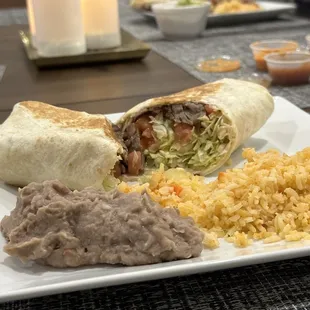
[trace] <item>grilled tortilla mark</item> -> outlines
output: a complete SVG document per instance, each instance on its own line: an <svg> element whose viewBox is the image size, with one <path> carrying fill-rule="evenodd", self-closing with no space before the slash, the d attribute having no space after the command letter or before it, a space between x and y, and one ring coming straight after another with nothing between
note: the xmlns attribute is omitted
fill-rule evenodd
<svg viewBox="0 0 310 310"><path fill-rule="evenodd" d="M207 84L196 87L182 91L172 95L156 98L154 98L152 104L154 106L178 104L177 103L183 104L184 102L184 98L186 98L186 101L190 101L194 102L197 101L201 101L201 97L205 96L206 94L210 95L219 91L222 85L222 83L214 83L210 84Z"/></svg>
<svg viewBox="0 0 310 310"><path fill-rule="evenodd" d="M19 104L29 110L34 117L38 119L46 119L51 122L60 127L65 128L88 129L92 129L103 130L106 135L113 140L117 140L116 136L113 130L110 122L102 115L90 115L83 112L75 111L46 104L34 101L26 101Z"/></svg>

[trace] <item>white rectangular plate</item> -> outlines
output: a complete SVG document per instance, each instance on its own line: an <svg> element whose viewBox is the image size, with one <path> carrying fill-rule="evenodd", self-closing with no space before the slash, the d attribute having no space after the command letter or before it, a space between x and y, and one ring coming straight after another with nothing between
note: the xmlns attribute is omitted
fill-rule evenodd
<svg viewBox="0 0 310 310"><path fill-rule="evenodd" d="M6 68L6 66L2 65L0 65L0 83L4 75Z"/></svg>
<svg viewBox="0 0 310 310"><path fill-rule="evenodd" d="M210 14L208 18L207 26L232 25L232 24L241 23L261 21L271 19L276 19L280 15L284 13L288 13L293 12L296 8L296 4L292 3L270 2L262 1L256 1L262 8L262 10L251 12L245 12L226 14ZM154 13L149 11L145 11L139 10L145 17L153 19L155 18Z"/></svg>
<svg viewBox="0 0 310 310"><path fill-rule="evenodd" d="M240 249L222 240L220 248L213 250L204 250L199 258L178 261L145 266L130 267L99 265L95 267L86 267L74 269L65 269L61 270L40 266L33 264L23 265L20 261L5 254L2 250L6 240L0 235L0 302L87 289L99 287L117 285L136 282L211 271L286 259L305 256L310 254L310 241L303 241L288 243L283 241L272 244L265 244L257 242L247 248ZM253 147L259 152L274 148L286 153L292 154L308 146L307 142L310 135L310 116L283 98L275 97L275 111L263 128L241 146L232 156L233 166L242 166L241 152L243 147ZM0 219L15 207L16 197L16 189L0 184ZM113 114L108 117L114 121L122 114ZM210 181L215 177L216 173L206 179Z"/></svg>

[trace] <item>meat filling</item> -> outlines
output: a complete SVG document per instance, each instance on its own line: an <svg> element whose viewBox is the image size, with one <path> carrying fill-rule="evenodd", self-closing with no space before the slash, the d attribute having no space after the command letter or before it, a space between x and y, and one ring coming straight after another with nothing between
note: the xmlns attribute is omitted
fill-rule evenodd
<svg viewBox="0 0 310 310"><path fill-rule="evenodd" d="M117 169L117 173L123 173L124 169L130 175L138 175L143 172L145 163L158 167L160 163L165 162L169 168L178 166L185 167L192 166L194 171L204 169L218 158L216 157L224 154L226 146L229 142L228 135L228 125L227 121L219 111L215 111L208 105L191 102L182 104L166 105L149 109L148 111L140 115L130 123L126 125L122 128L122 138L128 152L128 156L121 161L121 169ZM200 167L196 162L203 161L202 157L203 153L199 152L199 147L203 148L206 154L206 158ZM186 155L188 159L178 158L179 154ZM174 150L176 154L171 154Z"/></svg>
<svg viewBox="0 0 310 310"><path fill-rule="evenodd" d="M206 113L205 106L206 105L189 102L190 103L186 103L183 105L178 104L176 105L168 105L163 107L163 113L166 118L176 123L182 123L190 125L195 125L199 119L199 118L203 117Z"/></svg>
<svg viewBox="0 0 310 310"><path fill-rule="evenodd" d="M113 125L113 128L116 135L121 142L124 150L124 153L121 160L115 164L114 171L114 176L119 177L123 174L135 175L134 176L138 175L143 172L144 166L144 155L142 149L139 132L135 124L130 124L125 131L122 135L121 129L117 125Z"/></svg>

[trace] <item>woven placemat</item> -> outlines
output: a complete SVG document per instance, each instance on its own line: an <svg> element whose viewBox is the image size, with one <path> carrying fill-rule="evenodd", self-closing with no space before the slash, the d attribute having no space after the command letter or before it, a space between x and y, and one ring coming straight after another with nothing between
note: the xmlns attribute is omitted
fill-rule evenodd
<svg viewBox="0 0 310 310"><path fill-rule="evenodd" d="M82 291L8 303L0 305L0 309L7 310L30 310L34 309L47 310L98 310L102 309L121 310L127 309L134 310L210 310L295 310L310 309L310 258L298 259L215 272L174 278L158 281L147 282L92 290Z"/></svg>
<svg viewBox="0 0 310 310"><path fill-rule="evenodd" d="M301 45L306 46L305 35L310 32L310 19L287 15L280 18L274 21L266 21L250 24L225 27L207 28L204 32L202 37L194 40L180 41L168 41L164 39L153 20L145 18L142 14L136 12L129 7L128 0L120 0L120 13L122 26L136 37L149 43L155 51L169 60L182 68L200 80L207 83L226 77L235 78L247 78L256 72L255 64L253 58L249 45L255 41L265 39L285 39L298 41ZM197 63L202 59L206 59L215 55L228 55L242 61L242 67L240 70L228 73L203 73L196 70ZM270 90L275 95L284 97L296 105L302 108L310 107L310 84L306 85L293 87L278 87L272 86Z"/></svg>

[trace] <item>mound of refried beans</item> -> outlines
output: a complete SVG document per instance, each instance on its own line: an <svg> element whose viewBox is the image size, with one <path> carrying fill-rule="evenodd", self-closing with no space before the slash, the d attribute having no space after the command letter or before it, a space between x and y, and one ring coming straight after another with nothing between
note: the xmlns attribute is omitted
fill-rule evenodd
<svg viewBox="0 0 310 310"><path fill-rule="evenodd" d="M8 242L3 250L11 256L19 257L23 261L34 261L40 264L62 268L103 263L112 264L135 265L148 264L200 256L202 249L203 234L194 224L193 219L181 217L176 209L170 208L163 208L151 200L147 194L132 193L128 194L121 193L116 190L109 192L100 191L90 188L79 191L72 191L58 181L46 181L42 183L32 183L19 191L16 207L9 216L5 216L1 222L1 230Z"/></svg>

